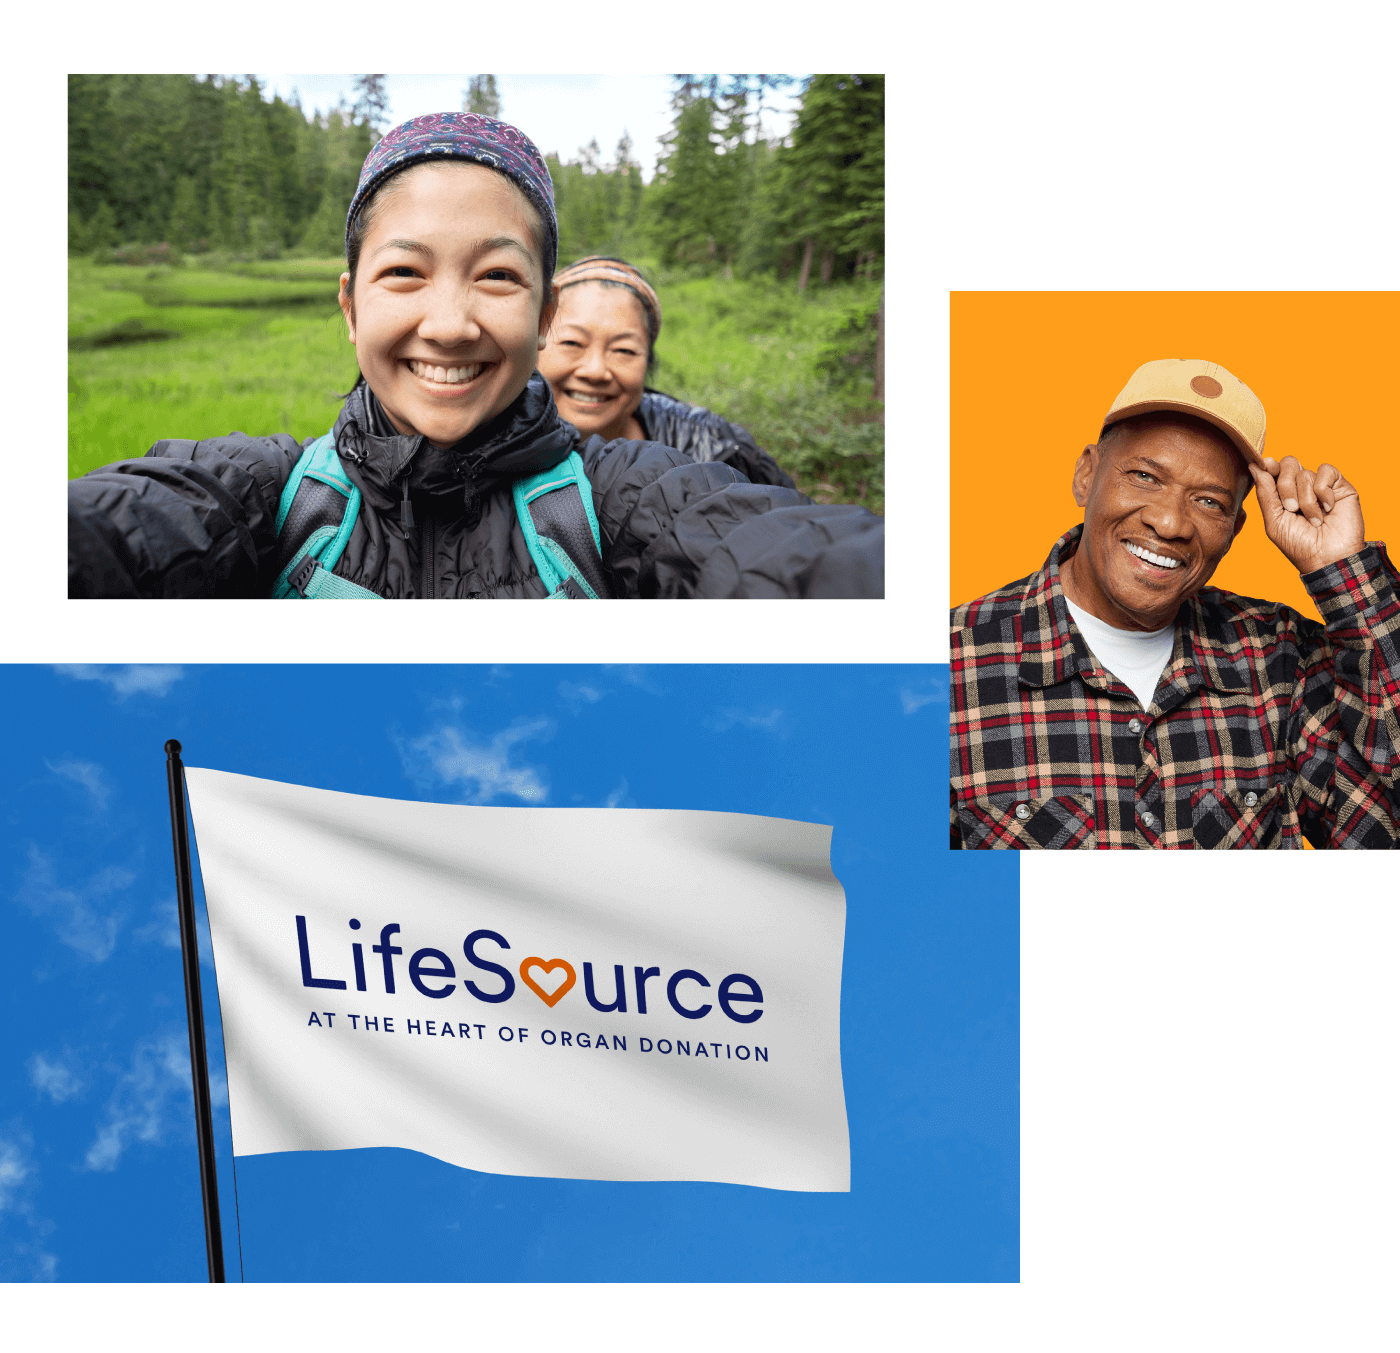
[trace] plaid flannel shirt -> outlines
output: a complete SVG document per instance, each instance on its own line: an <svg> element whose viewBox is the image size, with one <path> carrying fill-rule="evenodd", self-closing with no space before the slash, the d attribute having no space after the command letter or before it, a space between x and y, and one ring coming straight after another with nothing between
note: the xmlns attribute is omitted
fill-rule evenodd
<svg viewBox="0 0 1400 1353"><path fill-rule="evenodd" d="M1400 843L1400 579L1379 542L1302 578L1326 625L1281 606L1206 588L1179 609L1173 653L1146 712L1129 689L1098 663L1067 609L1058 564L1078 543L1082 525L1059 539L1041 571L953 611L951 643L951 835L953 848L1302 848L1302 837L1318 848L1393 848Z"/></svg>

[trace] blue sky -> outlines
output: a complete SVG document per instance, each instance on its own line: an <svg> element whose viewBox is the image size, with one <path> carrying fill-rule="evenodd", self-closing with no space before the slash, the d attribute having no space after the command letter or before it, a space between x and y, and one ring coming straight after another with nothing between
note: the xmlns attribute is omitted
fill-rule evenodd
<svg viewBox="0 0 1400 1353"><path fill-rule="evenodd" d="M201 1281L204 1264L162 742L179 737L188 763L370 795L476 803L721 809L833 823L833 865L849 899L843 995L843 1060L852 1145L851 1195L800 1194L715 1184L630 1184L493 1177L400 1150L285 1154L240 1160L235 1204L212 970L205 966L228 1271L252 1280L420 1279L531 1280L1015 1280L1018 1267L1018 920L1015 861L978 869L975 894L945 847L946 667L572 667L243 666L0 668L12 720L4 793L9 938L0 1105L0 1279Z"/></svg>

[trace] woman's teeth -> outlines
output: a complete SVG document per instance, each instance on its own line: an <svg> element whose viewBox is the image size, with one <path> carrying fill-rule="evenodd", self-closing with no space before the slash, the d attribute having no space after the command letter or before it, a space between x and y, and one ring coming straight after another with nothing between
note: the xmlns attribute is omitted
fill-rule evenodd
<svg viewBox="0 0 1400 1353"><path fill-rule="evenodd" d="M484 366L484 362L468 366L448 367L429 365L420 361L409 360L408 365L415 375L435 383L450 384L466 383L476 378Z"/></svg>
<svg viewBox="0 0 1400 1353"><path fill-rule="evenodd" d="M1124 541L1128 551L1137 557L1159 567L1173 569L1180 566L1181 561L1173 558L1158 555L1144 548Z"/></svg>
<svg viewBox="0 0 1400 1353"><path fill-rule="evenodd" d="M573 401L588 404L599 404L610 401L613 396L569 391L568 395Z"/></svg>

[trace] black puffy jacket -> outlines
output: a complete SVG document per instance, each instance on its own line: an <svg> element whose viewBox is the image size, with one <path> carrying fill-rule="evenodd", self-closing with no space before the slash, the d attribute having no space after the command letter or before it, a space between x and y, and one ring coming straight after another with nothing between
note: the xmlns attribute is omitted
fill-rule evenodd
<svg viewBox="0 0 1400 1353"><path fill-rule="evenodd" d="M647 439L678 449L697 462L713 461L728 464L739 470L751 482L795 488L794 482L768 453L761 448L746 429L701 406L694 406L658 391L646 389L635 415Z"/></svg>
<svg viewBox="0 0 1400 1353"><path fill-rule="evenodd" d="M395 432L363 384L348 397L334 429L343 467L364 495L358 520L334 572L387 598L543 598L546 594L515 516L510 488L515 479L551 468L577 448L589 475L608 577L618 597L883 596L883 520L855 506L817 505L793 489L753 484L725 463L697 463L679 450L649 442L584 440L558 416L546 383L537 373L511 407L450 449ZM279 570L275 521L283 488L304 447L290 436L252 437L235 433L199 442L160 441L143 458L103 466L69 484L69 595L73 597L268 597ZM413 525L403 526L405 484L412 504Z"/></svg>

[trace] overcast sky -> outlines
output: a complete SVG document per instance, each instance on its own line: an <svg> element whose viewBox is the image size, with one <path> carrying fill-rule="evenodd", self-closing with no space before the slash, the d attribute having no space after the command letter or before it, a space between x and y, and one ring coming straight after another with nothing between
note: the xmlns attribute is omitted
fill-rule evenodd
<svg viewBox="0 0 1400 1353"><path fill-rule="evenodd" d="M658 138L670 129L672 76L665 74L628 74L620 75L496 75L502 118L526 131L543 153L557 152L564 161L576 156L579 148L595 138L608 161L624 130L630 135L646 181L652 177L659 151ZM389 75L385 76L392 125L426 113L460 109L469 75ZM348 104L355 102L354 75L300 74L259 74L268 95L277 94L288 100L296 89L307 112L329 110L343 97ZM764 129L769 137L784 135L791 128L797 85L784 94L773 95L777 111L765 112Z"/></svg>

